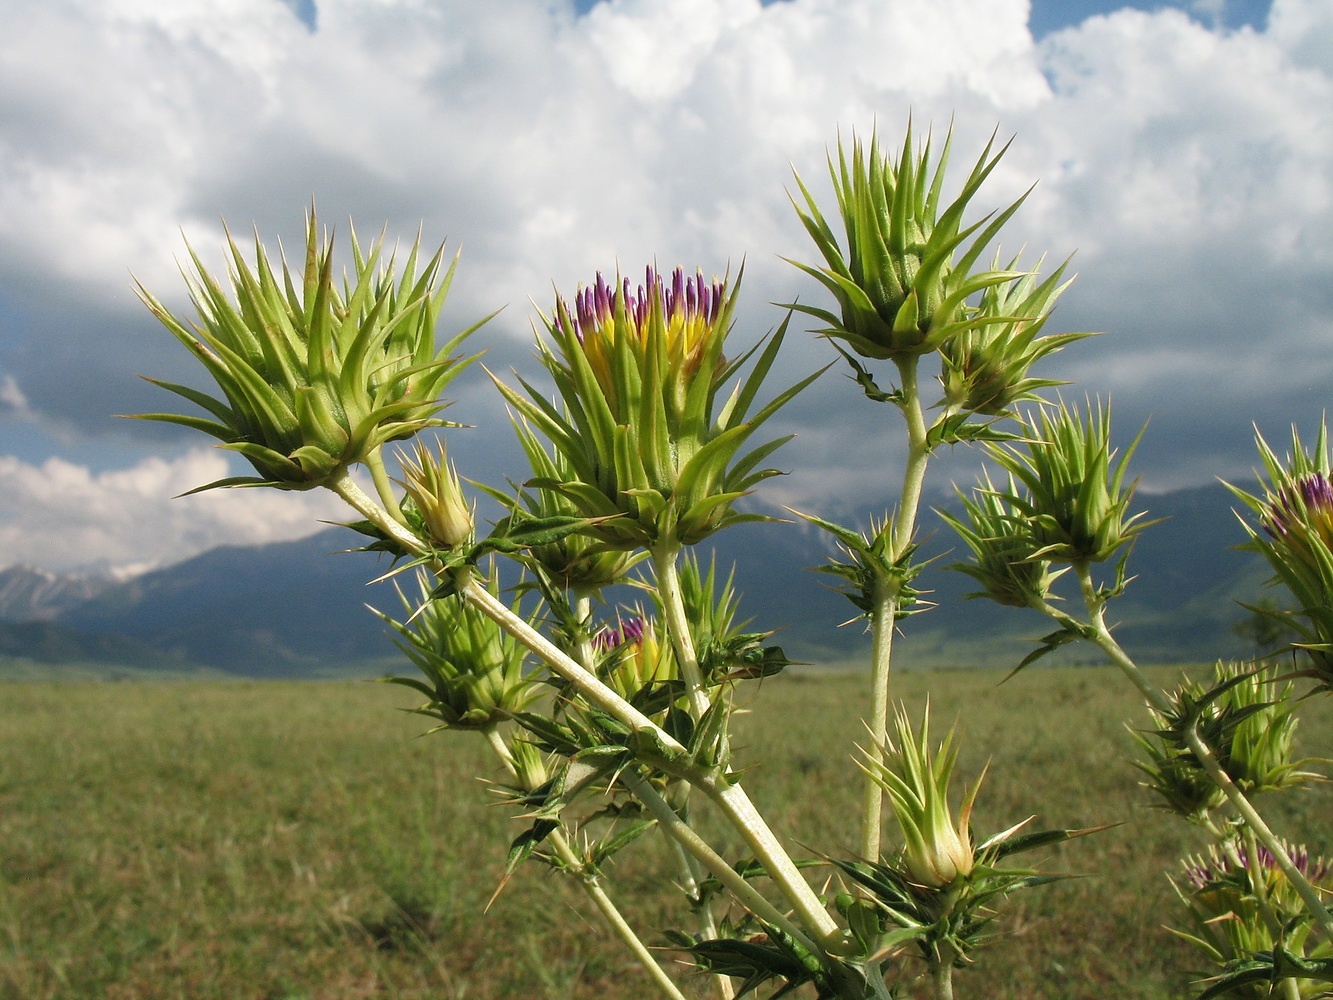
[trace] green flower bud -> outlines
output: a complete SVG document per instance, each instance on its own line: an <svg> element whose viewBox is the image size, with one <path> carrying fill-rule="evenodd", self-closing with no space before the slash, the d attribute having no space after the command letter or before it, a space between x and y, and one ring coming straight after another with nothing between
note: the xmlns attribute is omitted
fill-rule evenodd
<svg viewBox="0 0 1333 1000"><path fill-rule="evenodd" d="M1038 399L1035 390L1065 384L1060 381L1027 377L1034 362L1091 333L1074 333L1040 336L1055 301L1070 282L1061 282L1067 262L1037 285L1035 272L1026 273L1021 278L986 288L975 316L987 321L975 322L941 343L943 403L955 408L989 416L1008 416L1014 403ZM1009 271L1019 270L1018 257L1007 266ZM998 268L998 257L992 266Z"/></svg>
<svg viewBox="0 0 1333 1000"><path fill-rule="evenodd" d="M1066 569L1050 572L1050 560L1034 555L1039 547L1034 541L1027 517L1005 498L1017 494L1018 488L1013 477L1009 477L1007 494L996 490L987 472L981 486L973 490L974 500L959 492L965 510L966 522L945 511L936 512L957 531L972 551L975 562L955 564L950 567L974 577L983 587L981 591L968 594L968 598L987 597L1003 605L1015 607L1033 607L1049 600L1051 585Z"/></svg>
<svg viewBox="0 0 1333 1000"><path fill-rule="evenodd" d="M845 249L838 241L805 185L796 177L805 204L795 209L825 260L823 268L792 262L824 285L837 301L838 312L798 304L795 308L828 324L822 334L846 342L856 354L875 360L929 353L970 326L992 321L976 317L966 300L977 293L1020 276L1019 272L997 270L970 273L981 253L1021 204L1022 198L991 218L965 228L961 220L972 198L1003 155L1004 148L992 156L993 137L975 164L956 199L941 210L940 198L951 144L951 133L933 169L930 140L920 151L915 150L910 124L902 152L896 161L882 155L874 135L867 150L854 137L850 160L840 142L836 168L830 157L829 167L846 236ZM957 261L953 254L971 239L970 245Z"/></svg>
<svg viewBox="0 0 1333 1000"><path fill-rule="evenodd" d="M973 804L981 783L980 778L967 794L955 822L948 799L949 786L958 751L952 729L933 753L929 738L929 707L925 711L920 730L915 733L901 705L895 719L896 738L885 741L883 762L870 759L865 766L869 774L886 790L905 841L903 861L913 882L930 889L943 889L972 872L975 861L969 826Z"/></svg>
<svg viewBox="0 0 1333 1000"><path fill-rule="evenodd" d="M438 454L434 455L421 442L416 442L415 459L400 455L403 474L401 482L406 492L407 506L418 514L430 540L439 549L450 549L467 544L473 537L475 504L470 508L462 494L459 481L452 463L446 465L445 446L441 439Z"/></svg>
<svg viewBox="0 0 1333 1000"><path fill-rule="evenodd" d="M1129 546L1148 523L1138 523L1143 514L1128 515L1135 487L1124 482L1127 465L1143 433L1142 429L1117 463L1117 451L1110 446L1110 412L1100 407L1085 420L1077 408L1060 405L1040 407L1036 416L1019 419L1021 444L990 444L989 454L1025 489L997 495L1028 522L1032 548L1025 558L1071 563L1096 563L1105 561Z"/></svg>
<svg viewBox="0 0 1333 1000"><path fill-rule="evenodd" d="M539 693L534 679L523 672L528 650L484 614L455 596L433 598L433 587L424 573L420 575L420 600L415 604L401 594L404 606L410 613L406 621L398 622L377 610L376 614L394 628L400 637L396 644L419 669L424 678L386 678L389 682L412 688L429 700L414 711L440 721L439 729L487 729L526 707ZM495 594L499 592L493 576L490 591Z"/></svg>
<svg viewBox="0 0 1333 1000"><path fill-rule="evenodd" d="M266 485L299 491L329 484L384 444L448 422L435 416L445 405L440 393L468 362L455 360L451 353L480 323L435 349L434 332L457 259L442 272L443 247L418 271L418 244L413 245L399 277L395 277L393 259L380 266L380 240L365 254L352 233L354 274L340 283L335 279L332 237L320 237L313 210L308 217L305 271L293 275L284 258L279 278L257 241L253 269L229 234L230 294L190 250L195 276L187 279L199 322L184 324L140 284L137 291L150 310L205 365L223 394L219 399L187 387L149 379L208 411L209 417L147 413L140 418L180 424L210 434L249 461L259 476L225 479L203 487Z"/></svg>

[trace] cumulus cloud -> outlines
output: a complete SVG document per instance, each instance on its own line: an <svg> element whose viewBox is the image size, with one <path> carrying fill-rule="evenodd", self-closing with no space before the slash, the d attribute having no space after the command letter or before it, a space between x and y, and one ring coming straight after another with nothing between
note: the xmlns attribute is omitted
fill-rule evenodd
<svg viewBox="0 0 1333 1000"><path fill-rule="evenodd" d="M230 474L226 458L216 451L196 448L175 459L151 457L131 467L98 473L55 456L35 465L0 455L0 564L26 564L61 570L92 569L130 573L173 563L223 544L256 544L302 537L326 527L320 520L349 520L347 508L330 494L279 492L251 489L216 490L177 499L173 497Z"/></svg>
<svg viewBox="0 0 1333 1000"><path fill-rule="evenodd" d="M896 140L910 111L919 127L955 122L958 168L995 128L1018 137L982 200L1002 205L1039 179L1005 248L1061 258L1077 249L1079 277L1056 315L1065 328L1109 331L1061 355L1051 372L1113 397L1129 430L1154 415L1141 452L1149 483L1182 486L1249 467L1248 424L1317 419L1333 364L1333 78L1333 11L1321 0L1275 0L1265 29L1216 30L1175 10L1113 12L1034 41L1025 0L795 0L763 6L756 0L613 0L579 16L571 0L513 0L503 11L466 0L321 0L313 31L280 0L69 0L9 6L0 62L0 365L32 414L58 414L89 437L111 433L106 414L147 408L132 371L191 381L178 346L154 328L127 290L130 269L173 305L182 303L174 261L183 233L210 263L220 263L221 219L294 247L312 197L325 220L404 235L464 246L447 321L457 326L509 303L488 332L500 364L527 363L528 305L619 265L636 272L646 260L746 271L741 328L762 333L781 315L766 303L821 294L778 257L811 257L787 200L792 165L826 198L825 149L852 129ZM784 454L814 470L784 482L782 498L808 506L894 459L892 421L829 376L786 416L805 435ZM491 461L508 430L490 423L462 438L458 458ZM824 344L794 336L783 375L799 375L830 357ZM468 422L500 415L485 387L464 391ZM877 430L839 448L843 428L872 422ZM123 473L146 481L147 462Z"/></svg>

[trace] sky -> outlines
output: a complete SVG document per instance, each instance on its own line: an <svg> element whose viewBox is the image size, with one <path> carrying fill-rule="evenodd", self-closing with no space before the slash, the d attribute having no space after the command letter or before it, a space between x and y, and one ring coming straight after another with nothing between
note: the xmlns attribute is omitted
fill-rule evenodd
<svg viewBox="0 0 1333 1000"><path fill-rule="evenodd" d="M1333 390L1333 5L1324 0L1212 0L1131 6L1087 0L496 0L0 0L0 520L0 567L15 562L63 571L136 571L176 562L213 546L295 538L346 516L330 496L250 490L174 496L243 467L196 433L114 416L175 408L175 399L136 375L208 386L205 375L134 297L132 275L176 310L188 310L178 266L188 241L212 264L221 263L222 226L297 247L309 204L344 238L348 229L462 249L442 334L504 309L475 339L493 369L531 374L534 312L603 272L638 273L646 263L744 274L734 342L749 345L782 320L781 301L823 302L821 289L783 259L815 259L788 199L795 170L827 204L826 156L841 134L899 142L910 115L918 131L955 129L955 167L967 167L993 131L1013 144L974 204L988 212L1037 184L1002 238L1002 250L1078 272L1047 329L1104 332L1057 355L1037 373L1071 381L1065 397L1110 399L1121 443L1149 422L1135 461L1145 494L1225 479L1252 484L1254 426L1281 445L1295 422L1312 438ZM903 451L897 411L870 402L835 368L789 405L772 427L799 435L776 456L788 475L761 486L759 505L789 504L834 518L860 504L892 505ZM479 371L455 385L449 417L476 427L449 433L450 452L465 476L495 484L526 471L496 393ZM776 375L789 384L836 356L798 320ZM972 481L978 456L960 447L931 469L933 494Z"/></svg>

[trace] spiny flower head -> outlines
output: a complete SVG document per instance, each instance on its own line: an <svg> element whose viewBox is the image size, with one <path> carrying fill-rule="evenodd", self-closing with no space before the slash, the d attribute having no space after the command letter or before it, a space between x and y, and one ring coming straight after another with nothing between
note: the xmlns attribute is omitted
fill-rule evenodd
<svg viewBox="0 0 1333 1000"><path fill-rule="evenodd" d="M897 740L885 740L883 761L871 758L864 764L872 778L886 790L905 841L903 864L915 884L932 889L942 889L973 872L974 854L970 831L970 818L980 780L968 791L955 822L948 799L949 787L959 748L952 729L936 749L932 749L929 734L929 706L924 713L920 730L915 732L903 706L898 707L895 722Z"/></svg>
<svg viewBox="0 0 1333 1000"><path fill-rule="evenodd" d="M1245 547L1263 554L1274 571L1274 582L1280 582L1290 589L1297 611L1272 613L1298 632L1300 637L1291 647L1307 651L1311 666L1309 672L1323 689L1333 690L1333 472L1330 467L1326 428L1320 426L1313 448L1307 449L1293 427L1291 451L1281 458L1260 435L1256 439L1266 475L1255 495L1231 486L1232 493L1249 508L1257 524L1241 519L1251 539Z"/></svg>
<svg viewBox="0 0 1333 1000"><path fill-rule="evenodd" d="M619 617L614 625L606 625L593 637L594 650L603 657L602 679L621 696L632 701L649 687L679 679L679 670L675 656L669 644L661 642L652 620L637 614L626 617Z"/></svg>
<svg viewBox="0 0 1333 1000"><path fill-rule="evenodd" d="M397 277L393 259L381 263L381 240L364 251L352 232L353 273L337 280L332 236L320 233L313 210L308 216L305 268L294 271L283 258L278 274L257 239L253 267L228 233L230 290L190 251L195 274L186 276L198 321L182 322L140 284L136 290L149 309L206 368L222 392L219 399L189 387L148 379L204 409L209 415L144 414L140 418L180 424L213 436L249 461L259 476L220 480L205 487L265 485L301 491L329 484L389 441L407 439L424 428L448 424L436 415L446 404L439 395L466 364L452 357L453 350L480 322L437 349L434 329L457 262L444 266L442 247L419 271L419 245L414 243Z"/></svg>
<svg viewBox="0 0 1333 1000"><path fill-rule="evenodd" d="M1333 945L1310 934L1314 923L1305 905L1269 850L1258 844L1253 852L1242 842L1234 841L1183 860L1181 874L1171 881L1192 918L1192 932L1175 932L1202 949L1213 961L1221 964L1252 959L1257 953L1270 953L1279 945L1310 960L1333 958ZM1329 861L1311 855L1304 846L1284 845L1287 854L1301 874L1319 891L1327 893L1333 886ZM1300 997L1327 996L1318 982L1298 978ZM1267 983L1244 986L1227 995L1270 997ZM1266 915L1262 906L1271 907L1271 915Z"/></svg>
<svg viewBox="0 0 1333 1000"><path fill-rule="evenodd" d="M1316 538L1325 550L1333 550L1333 487L1324 471L1316 470L1300 476L1279 487L1269 504L1263 526L1268 535L1301 552L1306 559L1313 559L1312 543Z"/></svg>
<svg viewBox="0 0 1333 1000"><path fill-rule="evenodd" d="M406 512L419 516L426 535L438 549L453 549L470 541L473 535L475 505L469 505L464 497L456 471L446 458L444 442L441 438L438 453L434 454L419 441L415 442L414 456L403 454L400 458L406 495L403 506Z"/></svg>
<svg viewBox="0 0 1333 1000"><path fill-rule="evenodd" d="M1005 318L980 315L966 301L973 295L1021 276L1021 272L973 269L981 253L1021 204L1023 197L1002 211L966 227L962 221L968 205L1005 151L992 154L993 137L976 162L955 199L946 205L941 198L952 136L935 161L929 140L917 151L910 125L899 157L883 156L873 134L867 150L854 136L850 157L840 143L836 165L830 155L829 167L846 239L842 245L804 184L796 177L804 204L792 203L824 259L823 267L792 262L823 285L837 300L837 311L800 305L795 308L828 324L820 333L845 342L856 354L875 360L927 354L965 330Z"/></svg>
<svg viewBox="0 0 1333 1000"><path fill-rule="evenodd" d="M597 522L586 533L606 549L671 548L696 543L727 524L764 517L736 512L733 505L759 482L779 472L761 464L786 438L744 450L754 431L819 373L807 377L763 405L756 399L775 360L790 316L773 334L732 362L723 355L741 275L733 285L676 270L669 280L649 266L642 286L602 276L574 296L573 305L557 297L555 318L542 317L546 335L538 338L539 357L556 386L559 403L548 402L539 391L520 378L521 392L496 379L497 386L524 422L552 443L561 480L540 477L529 484L561 493L572 503L578 515Z"/></svg>

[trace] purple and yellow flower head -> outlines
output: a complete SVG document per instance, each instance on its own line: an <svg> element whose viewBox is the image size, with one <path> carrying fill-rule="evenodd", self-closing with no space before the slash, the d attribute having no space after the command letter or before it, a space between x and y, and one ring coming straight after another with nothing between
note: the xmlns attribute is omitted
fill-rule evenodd
<svg viewBox="0 0 1333 1000"><path fill-rule="evenodd" d="M1280 488L1270 504L1263 525L1268 534L1275 540L1289 545L1296 543L1306 550L1316 538L1325 550L1333 551L1333 485L1323 471L1316 470L1294 479L1288 484Z"/></svg>
<svg viewBox="0 0 1333 1000"><path fill-rule="evenodd" d="M625 698L632 699L647 686L677 679L679 675L676 659L669 645L660 642L653 621L641 615L618 618L614 625L607 625L596 634L593 641L595 651L604 658L602 673L604 681Z"/></svg>
<svg viewBox="0 0 1333 1000"><path fill-rule="evenodd" d="M572 310L563 298L557 298L555 314L558 327L566 336L573 334L604 392L612 400L618 399L615 355L618 345L630 347L632 355L639 360L655 354L670 385L682 387L706 367L712 370L703 373L711 380L724 365L720 348L730 320L730 302L725 279L706 280L701 270L689 278L678 266L667 281L653 266L646 267L644 282L636 287L628 277L612 284L599 272L592 286L581 286L575 295Z"/></svg>

